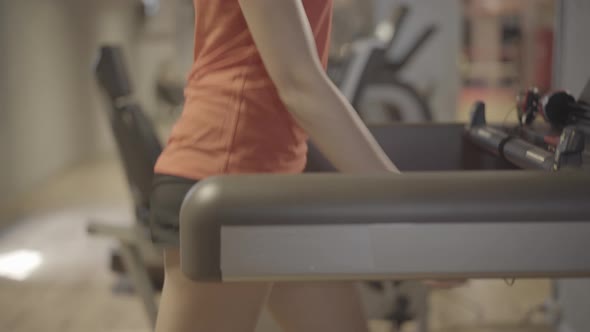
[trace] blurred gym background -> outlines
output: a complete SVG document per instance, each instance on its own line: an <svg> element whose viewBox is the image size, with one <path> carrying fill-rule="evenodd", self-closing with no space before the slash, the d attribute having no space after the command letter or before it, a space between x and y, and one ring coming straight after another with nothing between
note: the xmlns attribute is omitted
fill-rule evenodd
<svg viewBox="0 0 590 332"><path fill-rule="evenodd" d="M128 279L110 270L114 239L87 236L86 225L97 218L118 225L133 224L132 200L108 119L109 103L98 88L93 69L100 45L122 46L134 90L134 97L151 120L163 142L182 106L181 89L193 56L193 9L191 0L0 0L0 269L0 331L80 331L97 332L150 331L150 322ZM486 99L491 122L517 121L512 114L517 91L533 85L544 91L561 86L579 92L590 73L590 67L580 68L590 56L588 41L590 3L586 0L335 0L332 55L336 62L353 42L379 33L380 22L387 20L396 6L404 3L411 9L392 54L411 46L427 26L436 25L436 32L398 73L428 105L434 122L464 121L474 100ZM429 298L429 320L432 331L558 331L557 308L552 301L555 284L548 280L517 280L513 286L501 281L473 281L453 289L435 289ZM590 328L587 312L590 305L590 284L585 281L569 281L562 288L578 297L574 302L563 302L561 308L571 307L566 331L582 332ZM388 299L368 297L368 306L375 314L370 326L376 331L392 331L390 321L379 318L379 311L388 311ZM258 329L262 332L278 331L273 322L265 314ZM411 321L403 326L404 331L415 331Z"/></svg>

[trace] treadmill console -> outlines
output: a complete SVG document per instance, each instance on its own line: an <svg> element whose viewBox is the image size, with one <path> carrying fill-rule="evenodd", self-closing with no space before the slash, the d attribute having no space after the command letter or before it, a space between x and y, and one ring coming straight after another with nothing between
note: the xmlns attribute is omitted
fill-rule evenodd
<svg viewBox="0 0 590 332"><path fill-rule="evenodd" d="M544 170L553 172L565 169L577 169L590 170L590 81L578 101L565 92L557 92L544 98L538 95L535 89L528 90L519 100L518 107L519 125L512 127L490 125L486 121L485 106L484 102L477 102L473 108L470 121L466 129L469 139L478 146L522 169L531 169Z"/></svg>

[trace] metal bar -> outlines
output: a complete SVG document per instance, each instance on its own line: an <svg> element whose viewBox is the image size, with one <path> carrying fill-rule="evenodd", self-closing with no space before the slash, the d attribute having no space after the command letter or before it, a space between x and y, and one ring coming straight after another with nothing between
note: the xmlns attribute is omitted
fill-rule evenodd
<svg viewBox="0 0 590 332"><path fill-rule="evenodd" d="M570 276L587 274L590 260L580 254L590 250L590 174L581 172L562 172L550 174L543 172L505 171L481 172L407 173L403 175L343 175L335 174L227 176L208 179L199 183L185 199L181 213L180 237L182 269L190 278L203 280L266 279L357 279L459 277L501 277ZM231 258L234 253L247 256Z"/></svg>
<svg viewBox="0 0 590 332"><path fill-rule="evenodd" d="M389 280L440 278L543 277L550 275L573 276L590 275L590 261L585 253L590 252L590 222L555 222L417 223L403 223L358 225L254 226L222 226L221 251L221 268L223 281L336 279L359 280L372 279Z"/></svg>
<svg viewBox="0 0 590 332"><path fill-rule="evenodd" d="M134 290L141 299L149 320L153 326L155 326L158 308L156 300L156 292L151 281L145 264L136 246L128 243L122 243L121 247L120 247L123 260L129 276L132 280Z"/></svg>
<svg viewBox="0 0 590 332"><path fill-rule="evenodd" d="M92 235L98 235L112 237L118 240L123 243L135 243L139 242L137 231L136 229L130 226L116 226L98 222L90 222L87 227L87 232Z"/></svg>

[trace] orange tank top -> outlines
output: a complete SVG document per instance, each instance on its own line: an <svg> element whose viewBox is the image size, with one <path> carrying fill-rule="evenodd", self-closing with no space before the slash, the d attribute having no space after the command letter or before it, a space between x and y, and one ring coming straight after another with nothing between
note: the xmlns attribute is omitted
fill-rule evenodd
<svg viewBox="0 0 590 332"><path fill-rule="evenodd" d="M265 69L248 29L237 0L194 0L196 16L194 62L185 91L186 100L183 111L172 131L167 144L155 167L156 173L178 176L196 180L215 175L235 173L299 173L305 168L307 149L307 135L296 123L281 101L275 88ZM323 64L327 66L332 13L332 0L302 0L309 21L313 31L319 55Z"/></svg>

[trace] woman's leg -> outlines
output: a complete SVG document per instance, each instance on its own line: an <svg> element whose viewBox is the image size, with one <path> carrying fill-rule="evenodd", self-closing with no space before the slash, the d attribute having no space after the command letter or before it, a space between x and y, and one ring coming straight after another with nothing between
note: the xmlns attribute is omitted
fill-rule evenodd
<svg viewBox="0 0 590 332"><path fill-rule="evenodd" d="M353 282L323 282L289 283L283 282L274 284L268 300L269 310L285 332L364 332L368 331L367 323L358 293Z"/></svg>
<svg viewBox="0 0 590 332"><path fill-rule="evenodd" d="M238 284L204 283L195 282L188 279L181 273L178 249L167 249L165 253L165 280L161 298L156 326L156 332L207 332L215 331L222 332L254 332L262 306L266 300L269 289L269 284L259 283Z"/></svg>

